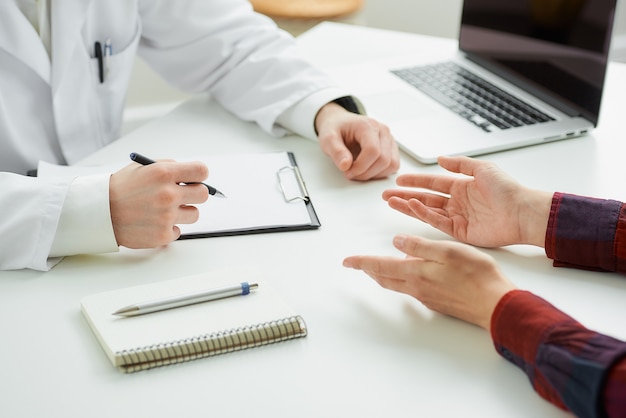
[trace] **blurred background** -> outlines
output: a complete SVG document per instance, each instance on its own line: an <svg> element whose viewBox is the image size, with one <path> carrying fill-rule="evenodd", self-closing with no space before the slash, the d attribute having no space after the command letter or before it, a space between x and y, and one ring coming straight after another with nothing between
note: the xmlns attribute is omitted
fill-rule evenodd
<svg viewBox="0 0 626 418"><path fill-rule="evenodd" d="M462 4L462 0L250 0L256 9L271 16L280 27L297 36L324 20L451 38L457 37ZM127 133L153 118L165 114L189 97L168 86L141 61L137 59L126 106L123 132ZM626 62L626 9L623 0L618 0L618 7L612 45L612 60ZM310 8L301 5L310 2ZM338 11L341 15L335 16Z"/></svg>

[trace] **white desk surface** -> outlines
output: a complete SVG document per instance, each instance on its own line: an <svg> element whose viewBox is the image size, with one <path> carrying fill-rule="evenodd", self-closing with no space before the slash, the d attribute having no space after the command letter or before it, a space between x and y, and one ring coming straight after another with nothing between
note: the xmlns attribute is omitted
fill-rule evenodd
<svg viewBox="0 0 626 418"><path fill-rule="evenodd" d="M488 334L479 328L431 312L407 296L383 290L364 274L341 267L343 257L353 254L397 254L390 243L394 234L402 232L444 239L444 235L423 224L390 210L379 196L383 190L394 185L394 178L366 183L349 182L340 175L313 142L297 138L274 139L253 125L241 122L204 97L187 102L167 116L136 131L85 160L84 164L125 162L132 150L158 158L179 158L212 153L288 150L294 151L323 226L320 230L180 241L156 250L122 250L116 254L68 257L50 272L20 271L0 272L0 417L208 416L223 417L407 417L472 416L491 417L568 416L536 395L524 374L496 354ZM234 266L256 268L260 277L271 279L280 294L305 318L311 333L304 339L128 375L112 367L79 311L79 299L92 293ZM587 137L485 156L529 186L626 200L623 179L624 134L621 130L624 113L617 104L626 90L626 66L611 64L600 127ZM519 286L537 292L590 327L625 340L626 280L618 275L553 268L541 250L524 246L491 251L506 272ZM420 53L456 46L450 41L337 24L322 24L299 39L309 57L325 66L405 53L412 49ZM401 172L440 170L436 167L421 165L403 155ZM241 167L242 175L254 175L254 167Z"/></svg>

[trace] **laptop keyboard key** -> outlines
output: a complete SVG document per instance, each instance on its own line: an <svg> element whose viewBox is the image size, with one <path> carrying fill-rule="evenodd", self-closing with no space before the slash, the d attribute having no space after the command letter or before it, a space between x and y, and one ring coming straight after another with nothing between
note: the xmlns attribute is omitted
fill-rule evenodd
<svg viewBox="0 0 626 418"><path fill-rule="evenodd" d="M516 98L476 75L452 62L393 70L391 72L478 127L488 132L492 132L494 128L505 129L546 122L554 119L530 105Z"/></svg>

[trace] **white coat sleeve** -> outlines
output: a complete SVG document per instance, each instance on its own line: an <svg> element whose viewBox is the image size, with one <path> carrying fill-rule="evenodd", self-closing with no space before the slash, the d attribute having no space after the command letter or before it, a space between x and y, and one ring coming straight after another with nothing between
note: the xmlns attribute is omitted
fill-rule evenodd
<svg viewBox="0 0 626 418"><path fill-rule="evenodd" d="M118 250L111 224L108 196L109 175L90 176L73 179L43 179L2 172L0 176L0 182L3 192L0 197L0 270L27 269L47 271L59 262L65 255L110 252Z"/></svg>
<svg viewBox="0 0 626 418"><path fill-rule="evenodd" d="M288 33L278 29L271 19L253 12L248 0L150 0L141 3L142 37L140 42L139 53L151 67L173 85L190 92L208 92L226 108L244 120L257 122L263 129L276 135L284 134L283 130L275 124L277 117L287 109L314 93L334 87L333 81L298 54L296 42ZM317 109L309 117L308 123L312 126Z"/></svg>
<svg viewBox="0 0 626 418"><path fill-rule="evenodd" d="M361 102L356 98L337 88L327 88L310 95L286 110L278 116L276 123L294 133L309 139L317 140L317 133L314 124L317 114L323 106L337 99L348 96L352 99L360 114L366 114L365 110Z"/></svg>
<svg viewBox="0 0 626 418"><path fill-rule="evenodd" d="M114 232L111 218L109 196L109 187L110 173L86 176L76 177L73 181L64 202L57 229L50 253L50 257L55 257L80 254L93 254L119 251Z"/></svg>
<svg viewBox="0 0 626 418"><path fill-rule="evenodd" d="M48 258L62 208L71 180L44 180L0 171L0 185L2 189L0 196L0 255L0 270L21 269L26 268L47 271L61 259Z"/></svg>

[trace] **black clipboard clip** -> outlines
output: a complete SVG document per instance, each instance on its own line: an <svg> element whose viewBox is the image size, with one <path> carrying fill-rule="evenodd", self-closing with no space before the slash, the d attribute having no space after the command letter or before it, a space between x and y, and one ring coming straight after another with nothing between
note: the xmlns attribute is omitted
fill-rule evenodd
<svg viewBox="0 0 626 418"><path fill-rule="evenodd" d="M281 191L286 202L289 203L299 200L309 203L310 199L309 194L298 166L286 166L278 170L277 175L278 180ZM289 196L284 185L283 180L284 175L288 172L293 173L297 182L301 194L294 196Z"/></svg>

